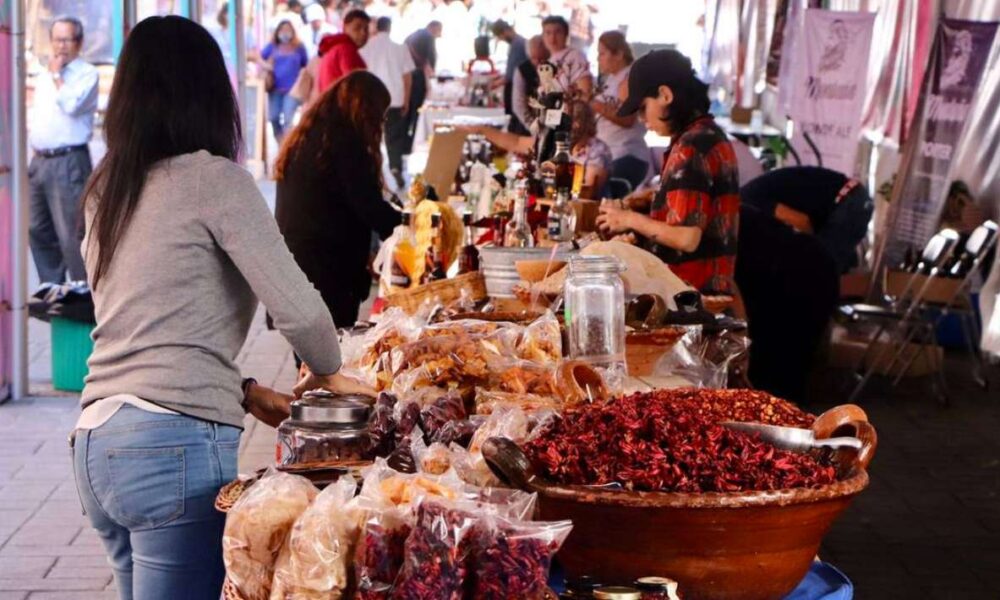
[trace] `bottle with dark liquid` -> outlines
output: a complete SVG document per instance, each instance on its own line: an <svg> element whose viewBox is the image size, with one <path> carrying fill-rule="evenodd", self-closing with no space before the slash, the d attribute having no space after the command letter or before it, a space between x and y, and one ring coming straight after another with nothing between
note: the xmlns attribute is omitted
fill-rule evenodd
<svg viewBox="0 0 1000 600"><path fill-rule="evenodd" d="M472 214L468 212L463 214L464 236L463 245L460 257L459 268L459 274L474 272L479 270L479 252L475 244L475 234L472 225Z"/></svg>
<svg viewBox="0 0 1000 600"><path fill-rule="evenodd" d="M561 132L556 135L556 151L552 159L552 161L555 167L554 182L556 193L565 190L567 197L572 189L574 170L574 165L570 155L568 137L566 133Z"/></svg>
<svg viewBox="0 0 1000 600"><path fill-rule="evenodd" d="M443 263L443 258L439 249L441 242L441 214L431 214L432 240L426 254L426 264L424 272L421 278L421 284L423 284L438 280L445 279L447 276Z"/></svg>

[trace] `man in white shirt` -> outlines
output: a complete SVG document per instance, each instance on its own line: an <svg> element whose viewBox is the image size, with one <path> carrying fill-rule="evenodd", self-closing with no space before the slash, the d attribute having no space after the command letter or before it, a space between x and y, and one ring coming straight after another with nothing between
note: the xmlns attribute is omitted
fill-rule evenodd
<svg viewBox="0 0 1000 600"><path fill-rule="evenodd" d="M83 24L74 17L58 17L50 28L51 53L46 70L37 76L29 125L29 139L34 155L29 166L30 212L29 242L41 282L63 283L68 275L71 280L85 280L86 275L80 247L83 229L79 211L81 196L93 168L87 144L91 140L98 99L98 73L96 68L79 57L83 39Z"/></svg>
<svg viewBox="0 0 1000 600"><path fill-rule="evenodd" d="M310 57L315 56L318 52L319 44L323 37L338 33L338 29L328 22L326 10L319 3L314 3L305 7L303 14L306 25L305 31L305 35L300 35L300 39L305 43Z"/></svg>
<svg viewBox="0 0 1000 600"><path fill-rule="evenodd" d="M564 91L586 101L590 100L593 94L593 79L586 56L579 50L569 46L569 24L565 19L559 16L548 16L542 22L542 34L545 45L550 54L549 62L555 65L558 70L556 77Z"/></svg>
<svg viewBox="0 0 1000 600"><path fill-rule="evenodd" d="M402 157L407 147L407 122L406 117L410 100L412 84L412 75L415 65L409 49L404 45L393 42L390 37L391 21L390 17L379 17L376 22L376 32L360 50L368 70L379 78L388 89L391 99L385 126L385 140L390 170L400 188L404 185L402 174Z"/></svg>

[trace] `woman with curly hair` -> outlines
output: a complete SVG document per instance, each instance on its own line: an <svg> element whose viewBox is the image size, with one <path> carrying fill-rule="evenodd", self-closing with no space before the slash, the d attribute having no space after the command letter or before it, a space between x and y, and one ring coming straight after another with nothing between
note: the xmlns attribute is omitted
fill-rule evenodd
<svg viewBox="0 0 1000 600"><path fill-rule="evenodd" d="M383 192L381 143L384 119L390 103L390 93L376 76L366 71L355 71L338 80L305 114L298 125L287 137L275 165L277 184L276 219L287 244L301 269L320 292L338 327L349 327L356 322L361 303L368 297L372 281L367 266L373 231L384 240L400 222L400 214L384 200Z"/></svg>

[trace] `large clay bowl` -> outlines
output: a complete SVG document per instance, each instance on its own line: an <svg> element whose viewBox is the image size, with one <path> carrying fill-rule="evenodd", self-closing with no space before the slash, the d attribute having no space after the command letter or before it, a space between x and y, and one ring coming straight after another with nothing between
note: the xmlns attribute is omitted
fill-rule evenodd
<svg viewBox="0 0 1000 600"><path fill-rule="evenodd" d="M803 579L832 523L869 482L865 469L872 457L878 438L860 409L849 405L826 412L814 425L818 437L853 434L864 442L862 450L838 454L840 476L837 482L819 489L803 489L769 492L688 494L681 493L631 492L549 484L529 473L520 480L506 468L504 475L516 485L538 493L541 520L572 519L574 528L558 555L569 576L590 575L606 583L629 582L644 576L664 576L677 580L686 599L762 600L782 598Z"/></svg>

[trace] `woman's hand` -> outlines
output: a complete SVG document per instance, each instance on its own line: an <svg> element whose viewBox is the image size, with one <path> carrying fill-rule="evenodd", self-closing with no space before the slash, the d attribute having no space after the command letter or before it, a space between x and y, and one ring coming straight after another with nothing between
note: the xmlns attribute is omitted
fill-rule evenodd
<svg viewBox="0 0 1000 600"><path fill-rule="evenodd" d="M251 382L246 391L245 404L251 414L260 421L272 427L276 427L289 416L291 402L294 398L290 395L282 394L274 390Z"/></svg>
<svg viewBox="0 0 1000 600"><path fill-rule="evenodd" d="M608 205L602 205L599 209L600 213L596 220L597 226L604 232L613 234L625 232L632 229L632 217L634 213L630 210L618 208Z"/></svg>
<svg viewBox="0 0 1000 600"><path fill-rule="evenodd" d="M293 389L295 397L299 398L306 392L320 388L333 392L345 394L359 394L371 396L375 396L377 392L368 386L347 377L339 373L335 373L331 375L317 375L306 370L306 374Z"/></svg>
<svg viewBox="0 0 1000 600"><path fill-rule="evenodd" d="M631 193L622 200L625 207L633 210L644 211L651 205L655 193L655 189L649 188L650 189L641 190Z"/></svg>

